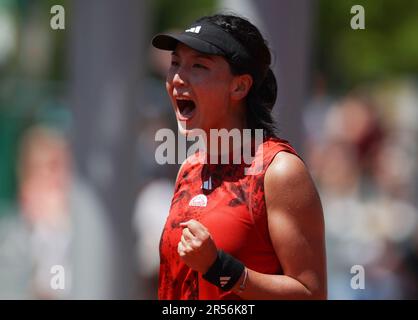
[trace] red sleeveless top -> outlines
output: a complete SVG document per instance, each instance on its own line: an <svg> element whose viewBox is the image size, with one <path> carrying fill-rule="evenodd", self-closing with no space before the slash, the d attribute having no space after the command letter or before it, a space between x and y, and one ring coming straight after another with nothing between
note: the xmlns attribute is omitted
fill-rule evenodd
<svg viewBox="0 0 418 320"><path fill-rule="evenodd" d="M203 299L207 300L230 299L241 299L232 292L225 292L203 279L201 274L191 269L183 263L177 252L177 245L181 238L182 228L178 223L193 219L199 221L208 229L218 249L222 249L241 261L249 268L258 272L268 274L281 274L282 270L271 242L268 228L266 206L264 195L264 176L268 167L277 153L284 151L296 154L296 152L287 141L276 138L268 138L263 144L259 146L250 167L255 174L246 175L244 170L250 166L246 164L208 164L185 162L180 171L177 180L169 214L161 237L160 248L159 299Z"/></svg>

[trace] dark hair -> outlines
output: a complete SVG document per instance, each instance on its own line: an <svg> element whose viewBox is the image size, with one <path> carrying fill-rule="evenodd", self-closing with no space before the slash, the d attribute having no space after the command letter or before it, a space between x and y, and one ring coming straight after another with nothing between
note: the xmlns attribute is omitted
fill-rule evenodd
<svg viewBox="0 0 418 320"><path fill-rule="evenodd" d="M254 83L247 96L247 116L246 114L247 125L249 129L264 129L265 136L275 136L276 127L271 113L277 97L277 84L275 76L270 68L271 56L269 48L266 41L263 37L258 29L250 22L244 18L233 15L216 14L211 16L206 16L199 19L195 22L208 22L217 25L230 34L245 48L251 59L252 65L245 61L232 61L227 59L230 65L232 74L252 74Z"/></svg>

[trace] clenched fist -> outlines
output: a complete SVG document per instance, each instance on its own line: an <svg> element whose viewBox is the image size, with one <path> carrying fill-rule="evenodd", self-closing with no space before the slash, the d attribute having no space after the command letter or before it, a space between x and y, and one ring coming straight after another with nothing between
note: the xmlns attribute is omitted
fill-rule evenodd
<svg viewBox="0 0 418 320"><path fill-rule="evenodd" d="M217 248L207 228L196 220L191 220L179 224L184 227L181 238L178 244L178 251L179 255L186 265L192 269L201 273L205 274L215 261L217 257Z"/></svg>

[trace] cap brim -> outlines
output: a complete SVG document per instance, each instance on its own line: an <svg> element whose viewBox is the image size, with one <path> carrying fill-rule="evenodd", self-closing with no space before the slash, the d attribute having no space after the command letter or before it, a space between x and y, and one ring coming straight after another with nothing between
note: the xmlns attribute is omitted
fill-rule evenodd
<svg viewBox="0 0 418 320"><path fill-rule="evenodd" d="M193 49L205 54L222 55L223 51L218 48L210 43L198 38L185 34L160 34L155 36L152 40L152 45L159 49L173 51L175 50L178 43L180 42L188 46Z"/></svg>

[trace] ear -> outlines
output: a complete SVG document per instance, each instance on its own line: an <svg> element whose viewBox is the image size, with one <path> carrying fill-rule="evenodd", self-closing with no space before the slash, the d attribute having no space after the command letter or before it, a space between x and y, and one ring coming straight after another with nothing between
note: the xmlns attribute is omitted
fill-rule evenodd
<svg viewBox="0 0 418 320"><path fill-rule="evenodd" d="M253 80L251 75L247 74L242 74L244 75L239 75L235 76L232 82L231 87L231 96L232 100L238 101L244 99L247 95L250 90L253 83Z"/></svg>

